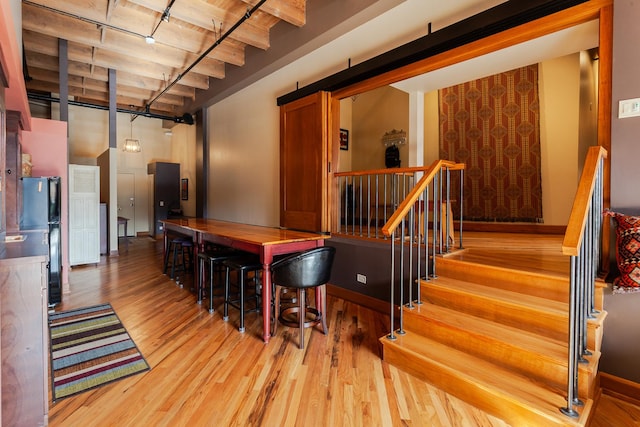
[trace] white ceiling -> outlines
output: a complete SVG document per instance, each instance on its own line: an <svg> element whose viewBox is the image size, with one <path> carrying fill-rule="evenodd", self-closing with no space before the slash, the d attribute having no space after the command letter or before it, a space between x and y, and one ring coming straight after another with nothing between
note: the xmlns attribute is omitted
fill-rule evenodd
<svg viewBox="0 0 640 427"><path fill-rule="evenodd" d="M406 92L427 92L480 78L509 70L593 48L598 46L599 25L597 20L595 20L533 40L460 63L392 84L393 87Z"/></svg>

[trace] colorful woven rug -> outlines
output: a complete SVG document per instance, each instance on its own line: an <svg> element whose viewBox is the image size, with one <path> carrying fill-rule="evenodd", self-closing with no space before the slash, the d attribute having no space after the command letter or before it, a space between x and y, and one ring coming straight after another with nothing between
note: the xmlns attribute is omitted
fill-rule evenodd
<svg viewBox="0 0 640 427"><path fill-rule="evenodd" d="M49 319L52 387L54 400L70 396L151 369L127 332L110 304L96 306L51 314Z"/></svg>

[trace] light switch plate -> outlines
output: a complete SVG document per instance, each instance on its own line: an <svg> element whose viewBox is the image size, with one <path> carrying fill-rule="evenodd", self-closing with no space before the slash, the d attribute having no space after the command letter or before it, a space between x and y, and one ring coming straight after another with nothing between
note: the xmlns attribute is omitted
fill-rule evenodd
<svg viewBox="0 0 640 427"><path fill-rule="evenodd" d="M618 118L624 118L640 116L640 98L636 98L632 99L623 100L619 101L619 105Z"/></svg>

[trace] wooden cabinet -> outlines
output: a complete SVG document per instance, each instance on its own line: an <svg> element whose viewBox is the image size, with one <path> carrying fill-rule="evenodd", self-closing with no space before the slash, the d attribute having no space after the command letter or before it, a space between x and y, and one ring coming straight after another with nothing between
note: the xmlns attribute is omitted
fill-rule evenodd
<svg viewBox="0 0 640 427"><path fill-rule="evenodd" d="M47 262L45 236L45 232L31 232L25 242L12 242L5 245L4 259L0 259L0 311L1 331L0 335L1 363L2 426L42 426L48 424L48 346L47 313L48 300L47 293Z"/></svg>

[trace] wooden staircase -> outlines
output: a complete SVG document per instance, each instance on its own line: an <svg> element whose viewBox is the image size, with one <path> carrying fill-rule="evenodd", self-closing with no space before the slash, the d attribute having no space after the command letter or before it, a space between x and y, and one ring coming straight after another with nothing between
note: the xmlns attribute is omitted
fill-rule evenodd
<svg viewBox="0 0 640 427"><path fill-rule="evenodd" d="M421 303L404 309L404 335L395 333L395 341L382 336L384 360L493 415L514 426L586 426L599 393L596 380L602 337L602 325L607 313L602 310L604 284L596 284L595 308L601 312L596 319L589 320L587 347L593 353L578 369L580 398L584 403L584 407L575 407L581 415L577 418L566 417L559 409L566 406L569 279L557 275L536 273L486 265L439 256L437 263L437 278L421 282Z"/></svg>

